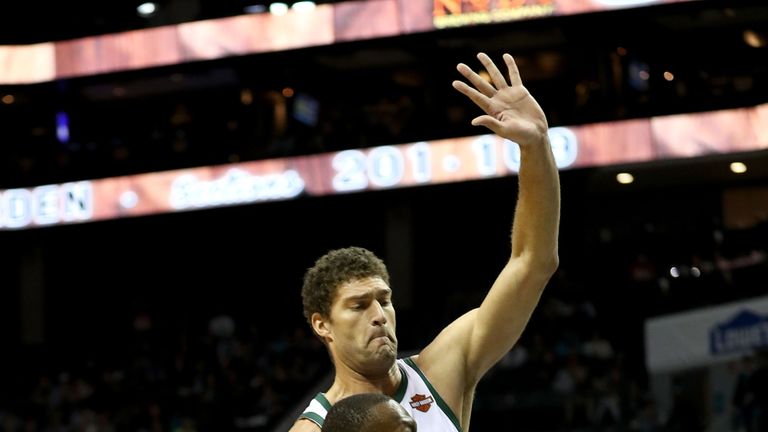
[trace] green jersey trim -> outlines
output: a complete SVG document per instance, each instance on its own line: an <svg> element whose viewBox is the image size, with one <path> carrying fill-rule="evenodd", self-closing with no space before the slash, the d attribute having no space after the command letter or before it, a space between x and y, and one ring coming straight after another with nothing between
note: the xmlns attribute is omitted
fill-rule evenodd
<svg viewBox="0 0 768 432"><path fill-rule="evenodd" d="M448 417L454 425L458 431L462 430L460 425L456 416L447 404L437 392L423 373L410 357L403 360L418 373L434 397L437 403L440 408Z"/></svg>
<svg viewBox="0 0 768 432"><path fill-rule="evenodd" d="M324 393L318 393L315 398L326 410L330 410L331 408L331 404L325 396Z"/></svg>
<svg viewBox="0 0 768 432"><path fill-rule="evenodd" d="M299 417L299 419L305 419L309 420L313 422L317 425L322 428L324 421L324 417L312 411L304 411ZM313 400L317 402L327 411L331 409L331 404L323 393L317 393Z"/></svg>
<svg viewBox="0 0 768 432"><path fill-rule="evenodd" d="M398 364L399 369L401 374L401 382L393 397L393 399L399 403L402 402L406 392L408 383L408 377L406 371Z"/></svg>
<svg viewBox="0 0 768 432"><path fill-rule="evenodd" d="M301 419L306 419L311 421L321 428L323 424L324 420L321 416L313 412L305 412L298 418Z"/></svg>

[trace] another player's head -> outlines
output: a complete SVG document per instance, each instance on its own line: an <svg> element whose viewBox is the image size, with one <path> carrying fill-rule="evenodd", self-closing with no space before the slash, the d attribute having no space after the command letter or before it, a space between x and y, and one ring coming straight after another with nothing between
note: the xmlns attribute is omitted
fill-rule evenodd
<svg viewBox="0 0 768 432"><path fill-rule="evenodd" d="M364 393L347 397L340 400L330 408L326 416L322 428L323 432L417 432L416 421L408 414L404 408L391 398L383 394L377 393Z"/></svg>

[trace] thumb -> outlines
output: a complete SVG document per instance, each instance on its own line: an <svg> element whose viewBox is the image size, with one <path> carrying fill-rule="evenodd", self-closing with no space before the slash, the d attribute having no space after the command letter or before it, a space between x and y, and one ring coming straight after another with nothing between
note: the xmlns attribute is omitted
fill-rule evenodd
<svg viewBox="0 0 768 432"><path fill-rule="evenodd" d="M472 120L471 124L474 126L484 126L486 127L498 135L499 135L502 129L502 124L495 118L489 115L482 115Z"/></svg>

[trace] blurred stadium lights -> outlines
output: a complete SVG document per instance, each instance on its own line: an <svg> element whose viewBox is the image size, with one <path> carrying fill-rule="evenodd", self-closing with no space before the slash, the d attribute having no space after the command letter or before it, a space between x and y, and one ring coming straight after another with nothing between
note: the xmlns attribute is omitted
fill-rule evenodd
<svg viewBox="0 0 768 432"><path fill-rule="evenodd" d="M306 12L314 10L316 5L314 1L299 1L294 3L291 7L293 9L297 11L298 12Z"/></svg>
<svg viewBox="0 0 768 432"><path fill-rule="evenodd" d="M274 2L269 5L269 11L274 15L279 16L284 15L288 12L289 8L288 4L283 2Z"/></svg>
<svg viewBox="0 0 768 432"><path fill-rule="evenodd" d="M63 111L56 113L56 136L60 143L65 144L69 142L70 136L69 121L69 117L67 113Z"/></svg>
<svg viewBox="0 0 768 432"><path fill-rule="evenodd" d="M743 36L745 43L751 47L756 48L761 48L766 46L766 35L757 32L750 29L743 32Z"/></svg>
<svg viewBox="0 0 768 432"><path fill-rule="evenodd" d="M247 13L251 14L267 12L268 8L266 5L260 4L252 4L254 5L249 5L244 7L244 12Z"/></svg>
<svg viewBox="0 0 768 432"><path fill-rule="evenodd" d="M730 164L730 168L733 173L740 174L744 173L747 171L747 167L745 163L741 162L734 162Z"/></svg>
<svg viewBox="0 0 768 432"><path fill-rule="evenodd" d="M144 2L137 6L137 11L138 15L145 18L153 16L157 11L157 4L153 2Z"/></svg>
<svg viewBox="0 0 768 432"><path fill-rule="evenodd" d="M298 12L308 12L314 10L317 4L321 4L336 3L333 1L303 1L287 2L276 2L270 1L266 2L262 1L258 2L251 2L242 9L246 13L263 13L268 11L273 14L278 15L282 15L286 13L290 10L294 10Z"/></svg>

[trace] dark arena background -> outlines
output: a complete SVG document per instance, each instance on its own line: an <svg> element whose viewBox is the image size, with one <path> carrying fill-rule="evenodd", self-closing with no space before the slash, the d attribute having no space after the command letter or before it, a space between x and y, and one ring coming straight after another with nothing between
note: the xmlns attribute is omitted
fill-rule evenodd
<svg viewBox="0 0 768 432"><path fill-rule="evenodd" d="M461 313L478 305L507 258L517 189L515 147L469 125L480 110L451 87L459 61L480 70L475 55L482 50L498 62L505 51L516 57L524 83L545 110L562 179L560 263L518 345L479 383L472 418L472 430L563 431L768 431L768 13L766 1L654 0L367 0L286 4L286 10L256 0L159 0L153 5L123 0L93 4L81 0L55 3L12 2L4 6L0 51L0 431L174 432L285 431L315 392L326 389L333 370L326 352L302 317L300 292L303 272L328 249L352 245L366 246L385 259L391 272L401 353L416 352Z"/></svg>

